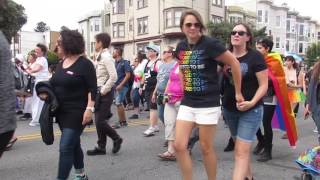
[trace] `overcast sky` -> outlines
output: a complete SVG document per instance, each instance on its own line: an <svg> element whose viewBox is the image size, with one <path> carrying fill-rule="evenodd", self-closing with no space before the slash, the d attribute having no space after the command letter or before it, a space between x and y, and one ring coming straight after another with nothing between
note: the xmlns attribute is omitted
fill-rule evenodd
<svg viewBox="0 0 320 180"><path fill-rule="evenodd" d="M32 31L36 27L36 23L42 21L46 23L53 30L59 31L61 26L65 25L70 28L77 28L78 26L77 21L83 16L91 11L95 10L99 10L103 9L104 4L104 0L13 0L16 2L23 5L26 9L25 12L28 17L28 23L21 29L28 31ZM275 4L279 5L284 2L288 4L290 8L298 11L301 15L306 16L310 16L316 20L320 23L320 15L319 10L320 4L320 0L274 0ZM238 2L247 1L245 0L226 0L226 5L231 4L236 1ZM151 1L156 1L154 0L148 0Z"/></svg>

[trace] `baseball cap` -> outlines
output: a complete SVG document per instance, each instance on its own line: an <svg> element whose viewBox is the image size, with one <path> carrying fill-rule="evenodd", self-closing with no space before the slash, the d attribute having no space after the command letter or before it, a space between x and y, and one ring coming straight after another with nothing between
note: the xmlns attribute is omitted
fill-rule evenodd
<svg viewBox="0 0 320 180"><path fill-rule="evenodd" d="M151 43L146 47L146 51L149 49L151 49L155 51L159 54L160 54L160 47L159 46L152 43Z"/></svg>

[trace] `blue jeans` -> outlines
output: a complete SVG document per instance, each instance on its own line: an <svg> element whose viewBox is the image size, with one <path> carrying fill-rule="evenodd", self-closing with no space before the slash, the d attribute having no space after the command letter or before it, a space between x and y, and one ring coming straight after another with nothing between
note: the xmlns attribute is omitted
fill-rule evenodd
<svg viewBox="0 0 320 180"><path fill-rule="evenodd" d="M78 171L83 171L84 167L83 157L84 159L84 157L80 142L80 137L82 133L83 129L78 129L62 128L61 131L62 131L60 143L60 151L58 173L58 178L59 180L63 180L67 179L72 168L73 165L77 172L77 173L81 173Z"/></svg>
<svg viewBox="0 0 320 180"><path fill-rule="evenodd" d="M139 88L134 88L132 91L132 98L134 107L137 108L139 107L140 96L139 92Z"/></svg>
<svg viewBox="0 0 320 180"><path fill-rule="evenodd" d="M226 121L229 127L231 134L233 138L237 137L239 139L243 141L251 143L255 138L256 137L256 133L260 126L263 118L263 107L264 106L260 105L256 107L245 112L240 112L228 111L225 107L223 110L223 114Z"/></svg>
<svg viewBox="0 0 320 180"><path fill-rule="evenodd" d="M157 104L158 116L158 117L163 124L165 124L164 121L164 109L165 105L163 104Z"/></svg>
<svg viewBox="0 0 320 180"><path fill-rule="evenodd" d="M115 91L115 103L118 107L118 105L122 105L124 100L126 96L127 90L128 92L128 87L124 86L120 91Z"/></svg>

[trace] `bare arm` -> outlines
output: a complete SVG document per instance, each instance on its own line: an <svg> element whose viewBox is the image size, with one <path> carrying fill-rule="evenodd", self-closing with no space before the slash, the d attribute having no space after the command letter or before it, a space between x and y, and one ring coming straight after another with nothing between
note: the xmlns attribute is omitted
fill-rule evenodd
<svg viewBox="0 0 320 180"><path fill-rule="evenodd" d="M235 94L237 102L240 102L244 100L244 99L241 92L241 77L242 77L241 73L240 64L238 60L232 55L230 51L227 51L225 52L216 58L218 60L227 65L231 66L231 70L234 83L235 89Z"/></svg>
<svg viewBox="0 0 320 180"><path fill-rule="evenodd" d="M40 65L39 64L35 64L33 68L28 68L26 71L29 73L34 73L38 72L44 68Z"/></svg>

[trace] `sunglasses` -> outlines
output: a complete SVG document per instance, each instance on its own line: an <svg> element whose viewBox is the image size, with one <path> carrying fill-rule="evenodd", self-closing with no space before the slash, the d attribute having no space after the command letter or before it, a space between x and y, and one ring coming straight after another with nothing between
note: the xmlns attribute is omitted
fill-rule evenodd
<svg viewBox="0 0 320 180"><path fill-rule="evenodd" d="M168 53L172 53L172 51L163 51L163 54Z"/></svg>
<svg viewBox="0 0 320 180"><path fill-rule="evenodd" d="M193 26L196 28L200 28L201 26L201 24L199 23L185 23L184 25L189 28L191 28Z"/></svg>
<svg viewBox="0 0 320 180"><path fill-rule="evenodd" d="M239 34L237 35L242 36L248 33L244 31L232 31L230 34L234 36L234 35Z"/></svg>

